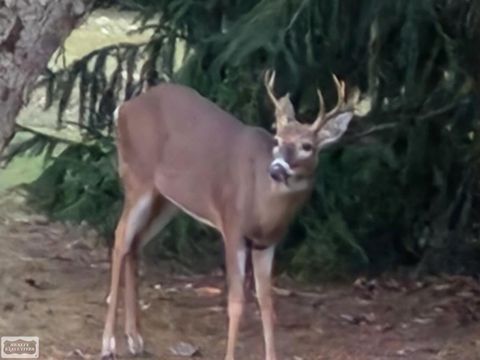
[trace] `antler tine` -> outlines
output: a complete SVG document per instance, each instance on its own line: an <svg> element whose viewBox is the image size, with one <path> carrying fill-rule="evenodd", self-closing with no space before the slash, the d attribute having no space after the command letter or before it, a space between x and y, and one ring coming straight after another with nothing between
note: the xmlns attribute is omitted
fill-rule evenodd
<svg viewBox="0 0 480 360"><path fill-rule="evenodd" d="M313 130L313 131L317 131L322 127L324 126L327 120L327 118L325 115L325 105L323 96L320 89L317 89L317 92L319 100L319 112L317 118L311 126Z"/></svg>
<svg viewBox="0 0 480 360"><path fill-rule="evenodd" d="M337 93L337 103L334 108L327 113L326 116L327 119L332 117L334 115L341 109L344 104L345 100L345 83L337 78L335 74L332 74L333 79L336 87Z"/></svg>
<svg viewBox="0 0 480 360"><path fill-rule="evenodd" d="M326 120L325 113L325 104L324 99L322 93L320 89L317 89L317 92L319 100L319 112L317 118L317 119L322 121L323 122L325 118Z"/></svg>
<svg viewBox="0 0 480 360"><path fill-rule="evenodd" d="M276 109L279 105L278 101L273 93L273 88L276 74L275 71L267 70L265 74L264 80L264 84L267 92Z"/></svg>

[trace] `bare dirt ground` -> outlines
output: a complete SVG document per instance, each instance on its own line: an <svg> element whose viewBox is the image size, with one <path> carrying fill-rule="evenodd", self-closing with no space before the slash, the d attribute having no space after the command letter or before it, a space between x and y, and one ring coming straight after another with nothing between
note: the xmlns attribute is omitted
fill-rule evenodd
<svg viewBox="0 0 480 360"><path fill-rule="evenodd" d="M471 278L443 277L419 282L403 281L387 278L367 281L360 279L353 284L334 285L305 288L285 279L276 280L277 338L279 358L283 360L379 360L383 359L436 360L480 360L480 284ZM97 359L99 353L109 275L108 251L97 243L98 237L88 229L53 223L30 212L15 198L3 196L0 202L0 336L28 335L40 337L41 359ZM219 274L185 277L162 273L157 267L146 265L141 286L142 327L149 359L180 359L170 351L181 341L199 348L198 357L205 359L222 359L225 346L226 323L224 281ZM238 359L262 359L261 325L256 304L250 295L244 318L238 350ZM122 333L122 310L120 310L117 336L120 358L128 358Z"/></svg>

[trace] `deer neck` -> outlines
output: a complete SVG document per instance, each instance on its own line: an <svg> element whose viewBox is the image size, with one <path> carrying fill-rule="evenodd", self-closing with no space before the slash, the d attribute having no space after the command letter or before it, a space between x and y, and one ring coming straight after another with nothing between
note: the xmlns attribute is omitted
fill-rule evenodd
<svg viewBox="0 0 480 360"><path fill-rule="evenodd" d="M266 245L278 242L285 234L292 220L307 200L312 190L313 178L296 178L287 184L279 183L275 182L268 174L268 167L273 159L271 152L265 152L258 160L256 171L256 182L255 191L251 194L252 206L251 218L252 230L251 237Z"/></svg>
<svg viewBox="0 0 480 360"><path fill-rule="evenodd" d="M269 189L270 197L275 198L282 199L287 202L292 201L292 198L301 197L305 193L309 193L313 186L313 179L310 177L305 177L296 177L289 179L287 183L278 183L270 179Z"/></svg>
<svg viewBox="0 0 480 360"><path fill-rule="evenodd" d="M277 213L277 216L284 217L286 221L290 221L307 200L313 188L313 179L308 177L303 177L288 179L290 180L287 184L281 183L277 183L267 175L269 186L266 192L268 195L265 203L268 204L269 210L272 214Z"/></svg>

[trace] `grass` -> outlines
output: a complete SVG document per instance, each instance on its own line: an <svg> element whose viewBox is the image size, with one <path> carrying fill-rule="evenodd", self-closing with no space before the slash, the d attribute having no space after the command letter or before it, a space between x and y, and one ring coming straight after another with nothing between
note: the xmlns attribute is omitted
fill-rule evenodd
<svg viewBox="0 0 480 360"><path fill-rule="evenodd" d="M1 193L15 186L35 180L40 174L43 167L43 159L39 156L32 157L26 156L17 156L9 165L6 169L1 169L0 182L0 193Z"/></svg>

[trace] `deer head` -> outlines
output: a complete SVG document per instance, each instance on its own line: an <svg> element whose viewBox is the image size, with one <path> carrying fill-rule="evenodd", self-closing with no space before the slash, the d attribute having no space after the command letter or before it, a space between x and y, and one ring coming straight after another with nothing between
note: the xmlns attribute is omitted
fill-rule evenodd
<svg viewBox="0 0 480 360"><path fill-rule="evenodd" d="M319 101L319 112L315 121L311 124L304 124L297 121L288 93L279 99L274 96L273 89L275 78L275 72L267 72L265 76L265 86L268 94L275 107L276 130L274 147L272 151L273 159L269 168L269 174L274 181L289 186L289 181L313 177L317 161L317 156L320 150L340 139L347 129L354 114L354 105L358 100L358 92L355 92L348 103L345 102L345 84L333 74L333 79L336 86L338 97L336 106L326 114L324 101L321 91L317 89Z"/></svg>

